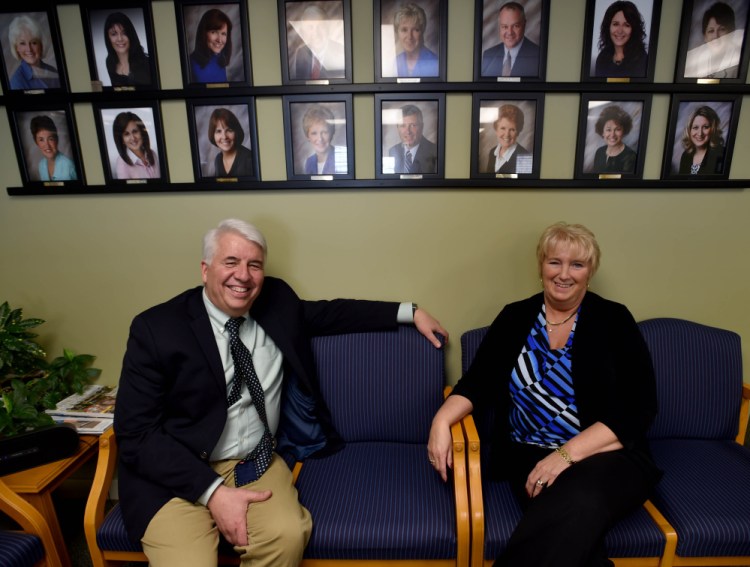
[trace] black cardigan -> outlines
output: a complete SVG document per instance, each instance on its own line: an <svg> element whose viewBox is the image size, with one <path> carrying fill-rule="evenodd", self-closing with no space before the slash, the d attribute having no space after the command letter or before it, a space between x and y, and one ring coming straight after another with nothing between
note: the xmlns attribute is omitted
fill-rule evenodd
<svg viewBox="0 0 750 567"><path fill-rule="evenodd" d="M625 306L605 299L591 292L587 292L581 306L572 347L572 368L574 389L582 430L600 421L611 429L625 448L652 466L646 433L657 412L655 378L649 351L633 317ZM511 441L508 417L510 408L509 383L511 373L535 319L542 309L543 295L540 293L527 299L506 305L492 324L478 349L474 360L451 394L464 396L473 403L475 416L481 424L481 414L489 409L495 412L492 440L491 464L493 477L504 477L502 458Z"/></svg>

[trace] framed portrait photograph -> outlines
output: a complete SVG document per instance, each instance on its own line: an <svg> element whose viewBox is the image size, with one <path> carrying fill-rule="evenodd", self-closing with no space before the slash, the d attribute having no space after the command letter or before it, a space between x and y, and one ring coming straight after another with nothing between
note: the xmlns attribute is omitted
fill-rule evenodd
<svg viewBox="0 0 750 567"><path fill-rule="evenodd" d="M230 184L234 182L259 179L259 165L255 105L254 97L188 100L188 116L195 177L195 181L220 182Z"/></svg>
<svg viewBox="0 0 750 567"><path fill-rule="evenodd" d="M284 84L327 84L352 82L351 51L351 13L349 0L285 0L278 3L279 17L279 32L282 63L282 79Z"/></svg>
<svg viewBox="0 0 750 567"><path fill-rule="evenodd" d="M670 116L663 165L662 178L699 179L728 179L742 98L738 95L712 95L708 97L700 95L673 95L670 106Z"/></svg>
<svg viewBox="0 0 750 567"><path fill-rule="evenodd" d="M223 1L207 0L196 2L189 0L175 0L175 6L184 86L192 88L214 88L252 85L250 66L250 50L248 33L247 2L240 0L227 0Z"/></svg>
<svg viewBox="0 0 750 567"><path fill-rule="evenodd" d="M153 31L153 22L150 2L138 1L119 4L113 3L108 7L81 5L81 10L92 84L92 90L122 90L155 89L159 87L157 61Z"/></svg>
<svg viewBox="0 0 750 567"><path fill-rule="evenodd" d="M129 105L117 104L94 104L94 110L97 129L104 167L104 172L107 183L134 184L143 184L164 183L168 181L166 158L161 118L156 101L139 101Z"/></svg>
<svg viewBox="0 0 750 567"><path fill-rule="evenodd" d="M530 94L517 98L509 98L507 94L483 93L474 93L472 114L473 118L471 176L482 178L538 178L540 172L544 97L541 93Z"/></svg>
<svg viewBox="0 0 750 567"><path fill-rule="evenodd" d="M331 181L337 179L354 179L354 164L352 102L352 94L322 95L291 95L283 97L286 159L288 179Z"/></svg>
<svg viewBox="0 0 750 567"><path fill-rule="evenodd" d="M54 193L54 188L75 185L82 185L85 181L80 152L78 144L74 119L70 106L66 105L49 105L31 109L15 110L8 109L20 170L23 180L24 186L42 189L47 188L53 189L46 194Z"/></svg>
<svg viewBox="0 0 750 567"><path fill-rule="evenodd" d="M587 0L582 76L582 81L603 82L653 82L656 49L660 22L661 0Z"/></svg>
<svg viewBox="0 0 750 567"><path fill-rule="evenodd" d="M651 94L628 94L614 93L604 98L600 95L582 93L581 101L576 157L575 178L617 179L622 178L641 178L646 155L647 127L650 118Z"/></svg>
<svg viewBox="0 0 750 567"><path fill-rule="evenodd" d="M406 180L414 180L444 177L444 161L445 97L444 93L421 93L412 95L398 94L375 94L375 118L376 178L383 179L392 178Z"/></svg>
<svg viewBox="0 0 750 567"><path fill-rule="evenodd" d="M2 48L3 71L1 75L4 92L16 91L31 94L39 94L47 92L63 92L68 90L65 68L60 41L60 35L55 8L49 8L50 3L31 0L26 3L29 8L25 11L11 11L4 8L0 13L0 44Z"/></svg>
<svg viewBox="0 0 750 567"><path fill-rule="evenodd" d="M446 80L447 42L447 0L374 0L374 34L375 82L442 82Z"/></svg>
<svg viewBox="0 0 750 567"><path fill-rule="evenodd" d="M675 77L675 83L745 83L748 65L747 29L750 12L750 0L684 0Z"/></svg>
<svg viewBox="0 0 750 567"><path fill-rule="evenodd" d="M545 81L550 0L477 0L475 10L476 17L475 38L474 81L510 82L517 81Z"/></svg>

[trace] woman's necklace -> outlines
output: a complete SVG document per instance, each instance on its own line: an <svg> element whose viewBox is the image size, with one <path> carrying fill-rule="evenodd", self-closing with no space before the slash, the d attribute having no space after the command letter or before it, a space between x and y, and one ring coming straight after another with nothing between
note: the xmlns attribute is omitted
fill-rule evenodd
<svg viewBox="0 0 750 567"><path fill-rule="evenodd" d="M545 321L547 328L548 334L554 330L553 327L556 327L562 325L570 320L577 312L578 308L577 307L574 311L563 320L559 322L553 322L546 318L546 313L545 316Z"/></svg>

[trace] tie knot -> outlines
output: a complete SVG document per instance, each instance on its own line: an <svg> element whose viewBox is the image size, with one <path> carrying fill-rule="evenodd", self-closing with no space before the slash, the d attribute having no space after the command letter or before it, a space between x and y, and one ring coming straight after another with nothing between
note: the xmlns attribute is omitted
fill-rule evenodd
<svg viewBox="0 0 750 567"><path fill-rule="evenodd" d="M231 318L226 322L225 328L230 332L230 337L234 336L238 336L239 330L240 327L245 320L245 317L239 317L235 318Z"/></svg>

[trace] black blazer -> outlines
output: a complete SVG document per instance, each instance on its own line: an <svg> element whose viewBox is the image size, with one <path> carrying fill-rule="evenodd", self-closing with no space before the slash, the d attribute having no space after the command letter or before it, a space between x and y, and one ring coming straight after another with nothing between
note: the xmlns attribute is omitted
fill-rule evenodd
<svg viewBox="0 0 750 567"><path fill-rule="evenodd" d="M426 138L422 136L416 156L414 156L411 173L419 173L434 174L438 172L437 167L437 146ZM403 174L407 173L404 163L404 159L405 153L403 144L399 143L391 147L389 151L389 156L395 158L394 172Z"/></svg>
<svg viewBox="0 0 750 567"><path fill-rule="evenodd" d="M511 76L518 77L535 77L540 75L540 50L538 45L524 37L523 43L513 64L511 70ZM482 58L482 76L498 77L502 75L503 62L505 57L505 47L503 42L484 51Z"/></svg>
<svg viewBox="0 0 750 567"><path fill-rule="evenodd" d="M217 345L202 297L202 287L196 287L136 316L132 323L120 381L114 426L120 451L119 486L124 521L131 539L140 540L151 518L170 499L176 496L194 503L217 477L209 463L209 457L220 437L226 421L226 381ZM320 335L396 328L398 304L354 300L302 301L283 280L266 277L261 293L249 313L273 340L284 355L284 382L295 379L301 392L311 400L311 415L300 418L316 421L323 439L294 439L302 445L292 448L304 455L306 441L312 449L324 445L329 452L339 448L342 442L330 423L330 414L319 394L310 337ZM281 431L289 407L282 399Z"/></svg>
<svg viewBox="0 0 750 567"><path fill-rule="evenodd" d="M520 173L517 171L518 167L517 160L518 156L523 156L530 155L529 151L519 144L518 143L516 149L510 159L506 162L496 171L494 170L496 157L495 154L496 146L489 151L486 172L490 173L509 174ZM530 171L526 171L523 173L530 173Z"/></svg>
<svg viewBox="0 0 750 567"><path fill-rule="evenodd" d="M632 316L625 306L605 299L591 292L587 292L582 303L572 347L572 370L575 394L582 430L597 422L602 422L613 431L623 446L654 471L646 438L646 432L657 413L655 377L649 351ZM541 310L544 296L540 293L527 299L506 305L492 324L478 350L471 366L451 392L470 399L477 414L494 409L495 417L492 435L492 473L495 478L504 478L503 458L511 441L508 420L510 401L508 393L510 375L536 317Z"/></svg>

